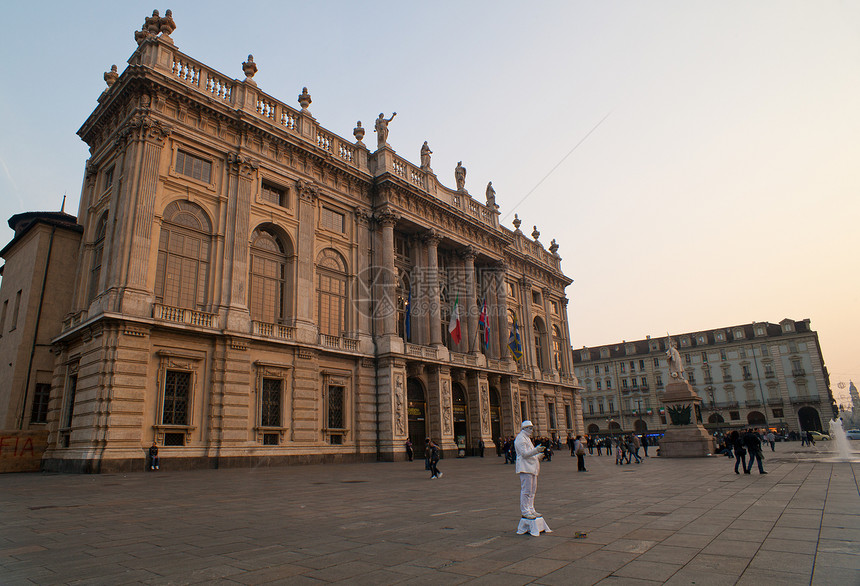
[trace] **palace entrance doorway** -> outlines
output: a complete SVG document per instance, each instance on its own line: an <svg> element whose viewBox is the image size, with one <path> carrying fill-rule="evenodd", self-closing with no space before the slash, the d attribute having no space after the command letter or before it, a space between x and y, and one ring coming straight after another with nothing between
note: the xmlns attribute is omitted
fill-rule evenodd
<svg viewBox="0 0 860 586"><path fill-rule="evenodd" d="M470 444L468 417L468 409L465 392L462 386L458 383L454 383L452 395L452 408L454 439L460 449L466 449Z"/></svg>
<svg viewBox="0 0 860 586"><path fill-rule="evenodd" d="M423 386L419 379L413 378L407 378L407 391L408 435L413 445L413 450L416 457L424 457L425 439L427 435L426 415L427 407L425 391Z"/></svg>

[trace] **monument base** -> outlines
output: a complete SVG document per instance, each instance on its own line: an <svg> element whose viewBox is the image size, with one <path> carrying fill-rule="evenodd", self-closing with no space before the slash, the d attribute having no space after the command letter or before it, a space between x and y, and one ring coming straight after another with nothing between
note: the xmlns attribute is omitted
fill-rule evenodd
<svg viewBox="0 0 860 586"><path fill-rule="evenodd" d="M691 425L682 427L669 427L659 443L659 457L675 458L696 457L705 457L714 453L714 444L713 439L705 429L697 425Z"/></svg>
<svg viewBox="0 0 860 586"><path fill-rule="evenodd" d="M713 439L700 423L699 408L701 400L686 380L676 378L667 385L662 400L670 419L670 424L659 443L659 456L670 458L703 457L714 454L714 444Z"/></svg>
<svg viewBox="0 0 860 586"><path fill-rule="evenodd" d="M533 536L538 536L542 532L552 532L541 516L535 519L528 519L524 517L520 519L516 534L521 535L527 533Z"/></svg>

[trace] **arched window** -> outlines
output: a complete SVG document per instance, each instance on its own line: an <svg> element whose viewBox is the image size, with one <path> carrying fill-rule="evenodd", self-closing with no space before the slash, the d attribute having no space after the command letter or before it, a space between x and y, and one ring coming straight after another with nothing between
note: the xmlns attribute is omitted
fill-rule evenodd
<svg viewBox="0 0 860 586"><path fill-rule="evenodd" d="M168 205L164 212L159 242L156 276L155 296L158 303L189 309L205 309L208 298L208 275L211 237L211 224L205 212L195 204L185 201L177 201Z"/></svg>
<svg viewBox="0 0 860 586"><path fill-rule="evenodd" d="M564 373L564 363L562 353L563 342L559 328L555 325L552 326L553 342L553 367L560 373Z"/></svg>
<svg viewBox="0 0 860 586"><path fill-rule="evenodd" d="M89 286L88 293L88 301L92 302L99 292L100 271L101 271L107 220L107 212L105 212L98 221L94 242Z"/></svg>
<svg viewBox="0 0 860 586"><path fill-rule="evenodd" d="M259 228L252 233L250 249L249 308L252 320L268 323L284 323L288 315L288 290L287 286L289 275L288 267L290 261L284 239L268 228Z"/></svg>
<svg viewBox="0 0 860 586"><path fill-rule="evenodd" d="M318 311L318 323L321 334L340 336L346 331L347 283L346 266L342 257L335 251L331 249L322 250L317 262L318 276L318 285L317 289L318 299L317 307Z"/></svg>
<svg viewBox="0 0 860 586"><path fill-rule="evenodd" d="M545 350L543 341L546 333L542 318L536 317L533 322L534 330L533 334L534 336L535 352L536 364L541 371L545 370L546 364L544 353Z"/></svg>
<svg viewBox="0 0 860 586"><path fill-rule="evenodd" d="M413 327L414 329L414 323L410 323L409 334L407 337L407 322L406 318L407 314L407 307L410 301L411 282L410 281L410 272L403 269L397 269L398 275L396 286L397 308L397 320L398 334L404 341L409 342L414 335ZM411 303L415 303L414 298ZM410 317L410 322L412 321L412 317ZM409 311L412 312L410 307Z"/></svg>

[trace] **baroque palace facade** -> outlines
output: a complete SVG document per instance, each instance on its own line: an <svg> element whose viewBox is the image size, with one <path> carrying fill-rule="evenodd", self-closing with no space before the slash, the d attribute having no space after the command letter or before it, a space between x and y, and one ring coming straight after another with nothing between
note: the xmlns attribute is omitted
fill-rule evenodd
<svg viewBox="0 0 860 586"><path fill-rule="evenodd" d="M685 377L702 400L700 416L706 428L713 431L750 427L769 427L781 432L826 429L827 420L835 416L835 404L816 332L812 330L808 319L799 321L785 319L777 324L761 322L672 336L684 361ZM624 432L664 432L667 422L660 398L666 385L670 381L666 353L668 339L648 339L614 344L574 351L574 372L583 385L583 415L587 433L600 435Z"/></svg>
<svg viewBox="0 0 860 586"><path fill-rule="evenodd" d="M378 149L368 150L360 122L351 142L321 127L309 110L311 98L305 87L296 109L261 91L253 79L257 69L251 56L243 64L244 80L234 80L180 52L171 38L174 20L153 15L135 35L139 45L124 71L104 74L108 87L78 133L90 147L78 215L80 245L66 254L72 293L48 289L47 295L68 308L50 344L54 355L52 375L31 376L20 359L10 366L16 384L4 389L5 428L49 430L43 469L65 471L140 470L146 448L155 440L168 466L244 466L261 463L402 459L407 438L422 452L425 437L432 437L446 454L463 453L519 430L520 419L531 418L542 434L562 436L582 432L581 403L571 355L565 289L572 281L562 273L555 241L547 250L537 238L501 226L493 188L488 184L486 204L471 197L465 187L465 168L458 164L455 190L441 185L431 167L429 147L422 149L420 166L399 157L387 143L389 117L376 120ZM516 362L507 345L513 328L519 331L524 357ZM460 314L462 340L457 344L447 328L454 310ZM23 314L33 315L38 287L25 288ZM12 297L19 286L4 278L1 296Z"/></svg>

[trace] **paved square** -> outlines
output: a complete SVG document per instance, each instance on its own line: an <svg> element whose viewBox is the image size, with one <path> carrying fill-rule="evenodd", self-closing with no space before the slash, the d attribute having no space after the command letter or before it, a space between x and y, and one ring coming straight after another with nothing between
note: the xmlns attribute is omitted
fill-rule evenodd
<svg viewBox="0 0 860 586"><path fill-rule="evenodd" d="M237 584L342 582L352 584L697 584L860 584L860 464L809 461L810 455L828 456L825 441L807 450L795 442L765 452L767 475L734 475L733 461L723 457L689 460L648 459L641 465L616 466L612 457L586 457L588 473L577 473L575 459L562 452L543 465L535 504L554 532L536 537L515 534L519 516L519 483L512 467L495 456L441 461L442 479L430 480L422 462L327 465L175 472L168 470L145 473L92 475L13 474L0 476L0 584L230 583Z"/></svg>

